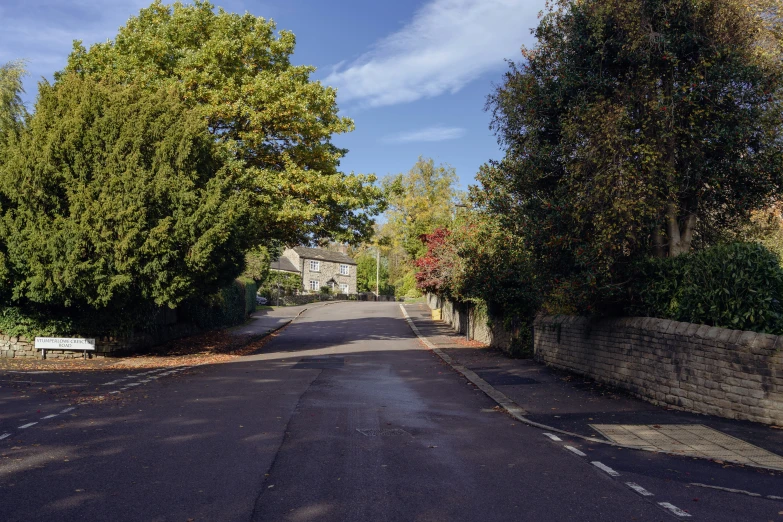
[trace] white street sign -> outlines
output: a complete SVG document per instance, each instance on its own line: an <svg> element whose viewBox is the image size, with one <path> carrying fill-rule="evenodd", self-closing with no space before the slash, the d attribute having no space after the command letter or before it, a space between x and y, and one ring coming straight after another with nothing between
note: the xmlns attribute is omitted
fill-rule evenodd
<svg viewBox="0 0 783 522"><path fill-rule="evenodd" d="M95 351L95 339L75 338L40 337L35 337L35 349L52 350L86 350Z"/></svg>

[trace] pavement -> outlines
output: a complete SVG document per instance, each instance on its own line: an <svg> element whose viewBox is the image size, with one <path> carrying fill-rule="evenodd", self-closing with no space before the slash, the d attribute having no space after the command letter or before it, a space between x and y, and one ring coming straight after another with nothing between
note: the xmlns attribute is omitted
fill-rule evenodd
<svg viewBox="0 0 783 522"><path fill-rule="evenodd" d="M424 347L408 326L397 303L341 303L309 309L261 345L258 352L226 363L118 374L100 384L78 374L25 374L24 380L46 379L51 386L82 382L105 389L103 401L71 402L60 396L0 387L0 413L11 403L16 414L0 418L0 453L0 521L368 521L554 521L783 520L783 502L768 497L781 492L781 476L773 471L619 448L532 428L503 413L492 399Z"/></svg>
<svg viewBox="0 0 783 522"><path fill-rule="evenodd" d="M290 306L276 306L253 313L245 324L228 329L229 334L235 337L254 338L260 338L285 326L309 308L320 305L316 304L314 305Z"/></svg>

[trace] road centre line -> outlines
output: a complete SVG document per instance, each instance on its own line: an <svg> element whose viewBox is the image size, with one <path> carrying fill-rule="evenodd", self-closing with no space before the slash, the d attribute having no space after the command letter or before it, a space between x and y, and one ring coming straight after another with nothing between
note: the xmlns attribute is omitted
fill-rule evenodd
<svg viewBox="0 0 783 522"><path fill-rule="evenodd" d="M598 461L592 461L591 464L605 472L609 475L613 477L617 477L621 475L619 473L610 467Z"/></svg>
<svg viewBox="0 0 783 522"><path fill-rule="evenodd" d="M633 482L627 482L624 484L638 493L643 496L654 496L654 494L650 492L641 486Z"/></svg>
<svg viewBox="0 0 783 522"><path fill-rule="evenodd" d="M690 517L692 516L688 513L668 502L659 502L658 505L669 511L675 515L681 517Z"/></svg>
<svg viewBox="0 0 783 522"><path fill-rule="evenodd" d="M566 449L577 455L581 457L586 457L587 455L573 446L565 446Z"/></svg>
<svg viewBox="0 0 783 522"><path fill-rule="evenodd" d="M562 439L555 435L550 433L543 433L543 435L549 438L554 441L558 442L562 442Z"/></svg>
<svg viewBox="0 0 783 522"><path fill-rule="evenodd" d="M37 424L38 424L37 420L36 422L32 422L18 427L18 429L26 429Z"/></svg>
<svg viewBox="0 0 783 522"><path fill-rule="evenodd" d="M62 414L68 413L76 409L75 407L70 407L65 409L60 412Z"/></svg>
<svg viewBox="0 0 783 522"><path fill-rule="evenodd" d="M2 435L0 435L0 440L2 440L11 436L11 434L10 433L6 433Z"/></svg>
<svg viewBox="0 0 783 522"><path fill-rule="evenodd" d="M60 414L51 414L42 418L42 420L44 420L56 417Z"/></svg>

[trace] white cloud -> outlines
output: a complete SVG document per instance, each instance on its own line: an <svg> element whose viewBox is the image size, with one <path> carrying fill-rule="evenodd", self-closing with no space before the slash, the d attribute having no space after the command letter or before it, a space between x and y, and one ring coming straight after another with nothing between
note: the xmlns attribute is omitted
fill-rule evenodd
<svg viewBox="0 0 783 522"><path fill-rule="evenodd" d="M338 88L341 101L354 101L364 106L376 107L409 102L450 92L457 92L466 84L488 71L504 68L504 59L518 59L520 46L531 41L530 28L537 25L537 15L544 6L543 0L432 0L415 14L411 22L399 31L378 42L374 49L347 66L339 65L323 82Z"/></svg>
<svg viewBox="0 0 783 522"><path fill-rule="evenodd" d="M466 131L465 129L457 127L434 126L413 131L405 132L386 137L383 141L387 143L402 143L425 142L436 142L457 139L465 135Z"/></svg>

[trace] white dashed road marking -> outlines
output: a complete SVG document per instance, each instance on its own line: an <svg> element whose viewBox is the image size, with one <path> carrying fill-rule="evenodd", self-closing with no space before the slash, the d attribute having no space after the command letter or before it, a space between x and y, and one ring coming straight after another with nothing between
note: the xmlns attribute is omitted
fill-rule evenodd
<svg viewBox="0 0 783 522"><path fill-rule="evenodd" d="M555 435L550 433L545 433L542 435L544 435L554 441L560 442L563 440L561 439Z"/></svg>
<svg viewBox="0 0 783 522"><path fill-rule="evenodd" d="M70 407L65 409L60 412L61 413L63 414L68 413L76 409L75 407Z"/></svg>
<svg viewBox="0 0 783 522"><path fill-rule="evenodd" d="M669 511L675 515L681 517L691 517L690 514L675 506L670 503L666 502L659 502L658 504L665 509Z"/></svg>
<svg viewBox="0 0 783 522"><path fill-rule="evenodd" d="M592 461L591 464L605 472L609 475L613 477L617 477L621 475L616 471L602 463L598 461Z"/></svg>
<svg viewBox="0 0 783 522"><path fill-rule="evenodd" d="M655 496L650 492L641 486L635 483L631 482L627 482L626 485L638 493L643 496Z"/></svg>
<svg viewBox="0 0 783 522"><path fill-rule="evenodd" d="M41 418L44 420L56 417L60 414L51 414Z"/></svg>
<svg viewBox="0 0 783 522"><path fill-rule="evenodd" d="M2 440L6 438L10 437L11 434L10 433L6 433L2 435L0 435L0 440Z"/></svg>
<svg viewBox="0 0 783 522"><path fill-rule="evenodd" d="M35 421L37 422L32 422L18 427L18 429L25 429L37 424L39 422Z"/></svg>
<svg viewBox="0 0 783 522"><path fill-rule="evenodd" d="M573 453L581 457L586 457L587 455L576 448L571 446L566 446L564 447Z"/></svg>

